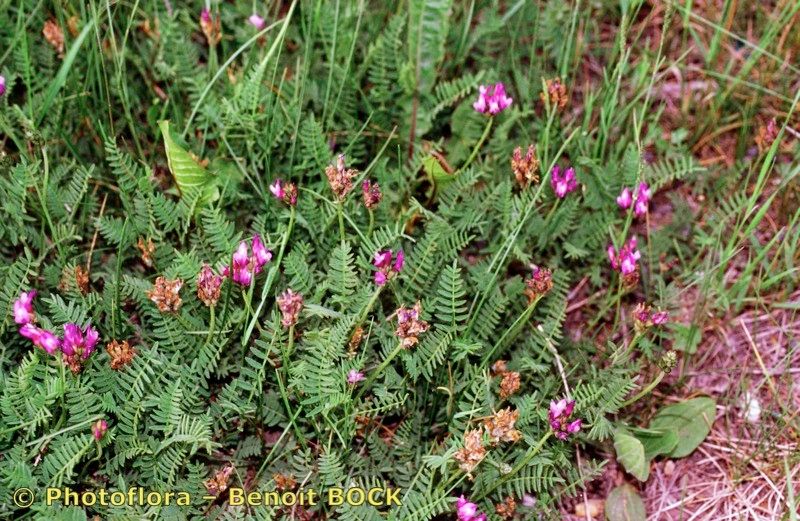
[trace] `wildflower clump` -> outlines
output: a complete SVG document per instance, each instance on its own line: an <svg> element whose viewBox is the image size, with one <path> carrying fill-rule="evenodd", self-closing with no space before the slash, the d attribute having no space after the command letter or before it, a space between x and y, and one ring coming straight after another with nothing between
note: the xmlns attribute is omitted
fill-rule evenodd
<svg viewBox="0 0 800 521"><path fill-rule="evenodd" d="M521 433L515 429L515 424L519 417L519 411L508 407L498 411L484 421L484 426L492 444L496 445L502 442L517 442L521 437Z"/></svg>
<svg viewBox="0 0 800 521"><path fill-rule="evenodd" d="M374 209L380 202L382 198L382 193L377 182L372 181L366 178L362 183L362 194L365 207L370 210Z"/></svg>
<svg viewBox="0 0 800 521"><path fill-rule="evenodd" d="M413 347L418 343L420 334L428 330L429 324L420 318L422 313L421 303L418 301L412 308L402 307L396 311L397 321L397 326L395 333L401 340L402 346L407 349Z"/></svg>
<svg viewBox="0 0 800 521"><path fill-rule="evenodd" d="M252 241L252 253L248 250L248 246L245 241L241 241L238 246L232 257L232 262L230 266L226 266L223 272L223 276L230 276L234 282L242 286L250 286L254 280L254 276L260 273L265 265L272 259L272 252L263 245L260 235L254 234Z"/></svg>
<svg viewBox="0 0 800 521"><path fill-rule="evenodd" d="M219 275L215 274L212 268L207 264L203 264L196 281L196 290L198 299L208 307L215 306L220 297L221 289L223 278Z"/></svg>
<svg viewBox="0 0 800 521"><path fill-rule="evenodd" d="M477 504L470 501L462 494L458 499L456 503L456 512L458 521L486 521L486 514L480 512Z"/></svg>
<svg viewBox="0 0 800 521"><path fill-rule="evenodd" d="M179 294L180 290L183 285L182 279L169 280L163 276L158 276L152 289L147 292L148 297L157 307L163 313L174 313L178 311L182 304L182 299Z"/></svg>
<svg viewBox="0 0 800 521"><path fill-rule="evenodd" d="M506 95L504 83L500 82L492 86L488 86L480 85L478 99L473 103L473 107L477 112L493 116L498 114L504 110L512 104L513 99Z"/></svg>
<svg viewBox="0 0 800 521"><path fill-rule="evenodd" d="M75 374L80 372L83 363L94 351L99 338L99 333L92 326L87 326L82 329L76 324L72 323L64 324L64 333L61 348L65 362Z"/></svg>
<svg viewBox="0 0 800 521"><path fill-rule="evenodd" d="M119 342L117 340L113 340L106 345L106 351L111 359L110 364L111 368L116 371L131 363L136 354L136 349L126 340Z"/></svg>
<svg viewBox="0 0 800 521"><path fill-rule="evenodd" d="M516 147L513 152L511 160L511 167L516 180L520 187L524 188L539 181L538 171L539 167L539 161L536 154L534 145L530 144L524 156L520 147Z"/></svg>
<svg viewBox="0 0 800 521"><path fill-rule="evenodd" d="M374 281L376 285L383 286L389 280L401 272L404 266L405 258L403 250L398 250L395 255L392 250L384 250L374 253L373 265L377 270L374 274Z"/></svg>
<svg viewBox="0 0 800 521"><path fill-rule="evenodd" d="M454 457L459 464L461 470L469 475L484 458L486 454L486 450L483 444L483 429L473 429L464 433L463 442L463 447L456 452Z"/></svg>
<svg viewBox="0 0 800 521"><path fill-rule="evenodd" d="M667 311L652 311L651 307L643 303L638 303L633 310L634 326L637 332L641 332L655 325L659 326L666 324L669 318L669 315Z"/></svg>
<svg viewBox="0 0 800 521"><path fill-rule="evenodd" d="M345 154L340 154L337 158L335 165L331 164L326 167L325 173L330 187L333 192L339 201L342 201L353 188L353 179L358 173L357 169L347 168L345 164Z"/></svg>
<svg viewBox="0 0 800 521"><path fill-rule="evenodd" d="M641 257L641 253L637 250L637 238L633 235L618 252L613 245L609 245L607 249L607 253L612 269L620 273L626 286L633 286L638 282L639 276L639 269L638 262Z"/></svg>
<svg viewBox="0 0 800 521"><path fill-rule="evenodd" d="M281 325L287 328L295 325L298 321L299 315L303 308L304 301L302 295L293 291L292 289L287 289L277 299L278 306L282 314Z"/></svg>
<svg viewBox="0 0 800 521"><path fill-rule="evenodd" d="M570 421L576 402L566 398L551 401L548 416L549 423L554 434L559 440L566 440L571 435L580 431L582 424L582 420L578 419Z"/></svg>
<svg viewBox="0 0 800 521"><path fill-rule="evenodd" d="M298 192L297 186L293 183L284 181L280 179L276 179L269 187L270 191L275 198L282 201L293 208L297 204Z"/></svg>
<svg viewBox="0 0 800 521"><path fill-rule="evenodd" d="M504 360L497 360L492 366L492 371L493 375L501 378L499 389L499 394L500 398L505 400L516 393L519 389L521 384L520 379L520 373L515 371L508 371L507 364Z"/></svg>
<svg viewBox="0 0 800 521"><path fill-rule="evenodd" d="M561 80L560 78L554 78L546 80L544 91L540 93L540 98L543 103L560 110L566 107L568 100L568 96L566 86Z"/></svg>
<svg viewBox="0 0 800 521"><path fill-rule="evenodd" d="M570 167L563 171L559 165L554 165L551 174L551 185L555 194L559 199L563 199L569 193L577 189L578 185L574 168Z"/></svg>
<svg viewBox="0 0 800 521"><path fill-rule="evenodd" d="M553 288L552 273L550 269L534 266L530 277L525 280L526 287L523 293L527 296L529 305L547 294Z"/></svg>

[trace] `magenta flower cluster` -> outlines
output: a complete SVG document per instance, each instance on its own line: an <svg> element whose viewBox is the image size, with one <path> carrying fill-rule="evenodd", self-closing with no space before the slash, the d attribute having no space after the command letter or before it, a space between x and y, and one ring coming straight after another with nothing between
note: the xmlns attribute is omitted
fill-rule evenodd
<svg viewBox="0 0 800 521"><path fill-rule="evenodd" d="M255 234L252 240L252 254L250 254L246 241L241 241L232 258L232 264L224 268L222 273L226 276L231 276L233 281L243 286L250 286L254 276L260 273L265 265L272 259L272 252L264 246L259 235Z"/></svg>
<svg viewBox="0 0 800 521"><path fill-rule="evenodd" d="M55 354L59 349L68 357L78 357L84 360L88 358L94 350L99 339L99 332L89 325L82 329L76 324L68 323L63 326L64 330L63 339L59 339L52 331L38 327L35 323L36 318L33 306L33 300L38 292L34 290L26 292L21 292L19 298L14 302L13 309L15 322L20 326L19 334L30 340L36 347L40 347L49 354Z"/></svg>
<svg viewBox="0 0 800 521"><path fill-rule="evenodd" d="M347 374L347 384L354 385L366 379L364 373L355 369L351 369Z"/></svg>
<svg viewBox="0 0 800 521"><path fill-rule="evenodd" d="M637 268L637 263L641 256L640 252L637 249L637 239L635 236L630 238L628 242L617 252L613 245L609 245L607 249L608 258L613 269L620 272L623 275L629 275L635 272Z"/></svg>
<svg viewBox="0 0 800 521"><path fill-rule="evenodd" d="M248 18L248 22L259 31L263 30L266 25L265 19L257 14L258 13L254 13Z"/></svg>
<svg viewBox="0 0 800 521"><path fill-rule="evenodd" d="M5 94L6 90L6 80L4 76L0 75L0 97L1 97Z"/></svg>
<svg viewBox="0 0 800 521"><path fill-rule="evenodd" d="M486 521L487 518L486 514L479 512L477 504L470 501L462 494L457 501L456 505L457 511L457 517L458 521Z"/></svg>
<svg viewBox="0 0 800 521"><path fill-rule="evenodd" d="M404 253L402 249L394 255L391 249L376 252L374 256L373 265L377 270L374 275L375 285L382 286L391 278L402 271L404 264Z"/></svg>
<svg viewBox="0 0 800 521"><path fill-rule="evenodd" d="M551 400L548 416L549 423L556 437L561 440L566 440L570 435L580 431L582 424L582 419L577 419L570 422L571 417L575 406L575 400L569 400L563 397L560 401Z"/></svg>
<svg viewBox="0 0 800 521"><path fill-rule="evenodd" d="M626 210L633 205L633 212L636 217L641 217L647 213L651 196L651 191L647 183L641 182L635 193L628 187L624 187L621 193L616 199L617 204L621 209Z"/></svg>
<svg viewBox="0 0 800 521"><path fill-rule="evenodd" d="M565 170L562 175L562 168L558 165L554 165L551 172L551 185L557 197L562 199L569 193L577 189L578 185L574 168L570 167Z"/></svg>
<svg viewBox="0 0 800 521"><path fill-rule="evenodd" d="M478 99L473 103L473 107L477 112L485 114L487 113L493 116L501 112L513 103L513 99L506 95L504 84L500 82L492 86L488 86L480 85Z"/></svg>

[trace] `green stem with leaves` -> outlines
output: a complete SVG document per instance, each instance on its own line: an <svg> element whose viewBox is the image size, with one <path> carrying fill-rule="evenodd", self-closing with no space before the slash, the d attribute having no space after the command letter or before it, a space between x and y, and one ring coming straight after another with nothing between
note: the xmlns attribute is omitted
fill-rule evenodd
<svg viewBox="0 0 800 521"><path fill-rule="evenodd" d="M515 475L523 468L528 465L533 458L539 453L546 442L552 435L552 431L548 429L548 430L535 446L533 446L517 465L513 467L509 473L504 475L477 497L477 500L483 499Z"/></svg>
<svg viewBox="0 0 800 521"><path fill-rule="evenodd" d="M356 396L357 401L362 395L393 360L404 348L404 347L401 341L397 346L384 360L377 368L370 373L370 375Z"/></svg>
<svg viewBox="0 0 800 521"><path fill-rule="evenodd" d="M469 167L476 157L483 145L488 136L493 125L494 118L490 117L488 120L483 132L481 136L473 149L472 153L464 164L459 169L454 175L454 177Z"/></svg>

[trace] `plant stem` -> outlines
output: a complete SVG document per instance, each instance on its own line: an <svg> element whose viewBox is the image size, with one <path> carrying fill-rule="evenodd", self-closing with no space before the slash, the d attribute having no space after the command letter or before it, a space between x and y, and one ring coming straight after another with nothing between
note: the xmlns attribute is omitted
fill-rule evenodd
<svg viewBox="0 0 800 521"><path fill-rule="evenodd" d="M386 358L370 375L356 396L357 401L361 396L371 385L375 380L392 361L404 348L401 341L397 346Z"/></svg>
<svg viewBox="0 0 800 521"><path fill-rule="evenodd" d="M477 497L477 500L483 499L518 472L528 464L540 451L545 443L552 435L552 431L548 429L546 433L533 448L532 447L519 463L507 474L503 476L498 480L484 492Z"/></svg>
<svg viewBox="0 0 800 521"><path fill-rule="evenodd" d="M490 117L479 140L475 146L471 154L465 163L454 175L454 177L456 176L464 170L473 162L480 150L484 142L487 138L489 134L493 124L494 118Z"/></svg>
<svg viewBox="0 0 800 521"><path fill-rule="evenodd" d="M482 365L487 363L492 357L497 350L501 349L506 339L510 336L515 335L519 332L519 328L526 322L531 315L541 297L538 297L533 301L508 329L507 328L500 338L486 354L483 359Z"/></svg>
<svg viewBox="0 0 800 521"><path fill-rule="evenodd" d="M340 201L337 207L338 225L339 224L340 239L343 243L345 240L345 233L343 215L343 208L344 202Z"/></svg>
<svg viewBox="0 0 800 521"><path fill-rule="evenodd" d="M368 210L369 216L369 223L367 231L367 237L371 237L373 231L374 223L374 215L373 211L370 209Z"/></svg>
<svg viewBox="0 0 800 521"><path fill-rule="evenodd" d="M622 403L620 409L628 406L634 403L642 398L655 388L662 380L666 374L664 371L661 371L657 377L648 385L644 388L636 395L630 399Z"/></svg>

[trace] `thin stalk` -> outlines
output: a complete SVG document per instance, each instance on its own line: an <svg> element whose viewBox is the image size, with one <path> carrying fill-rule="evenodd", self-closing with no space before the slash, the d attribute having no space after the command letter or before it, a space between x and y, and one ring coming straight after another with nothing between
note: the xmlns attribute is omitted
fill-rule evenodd
<svg viewBox="0 0 800 521"><path fill-rule="evenodd" d="M376 379L404 348L401 341L397 346L375 370L371 372L371 373L367 380L361 388L355 399L358 400L361 396L371 385Z"/></svg>
<svg viewBox="0 0 800 521"><path fill-rule="evenodd" d="M454 175L455 177L464 170L473 162L480 150L484 142L487 138L489 134L493 124L494 118L490 117L479 140L476 144L471 154L465 163Z"/></svg>
<svg viewBox="0 0 800 521"><path fill-rule="evenodd" d="M620 409L628 406L634 403L642 398L654 389L662 380L666 374L664 371L661 371L657 377L649 384L644 388L636 395L628 400L627 400L621 404Z"/></svg>

